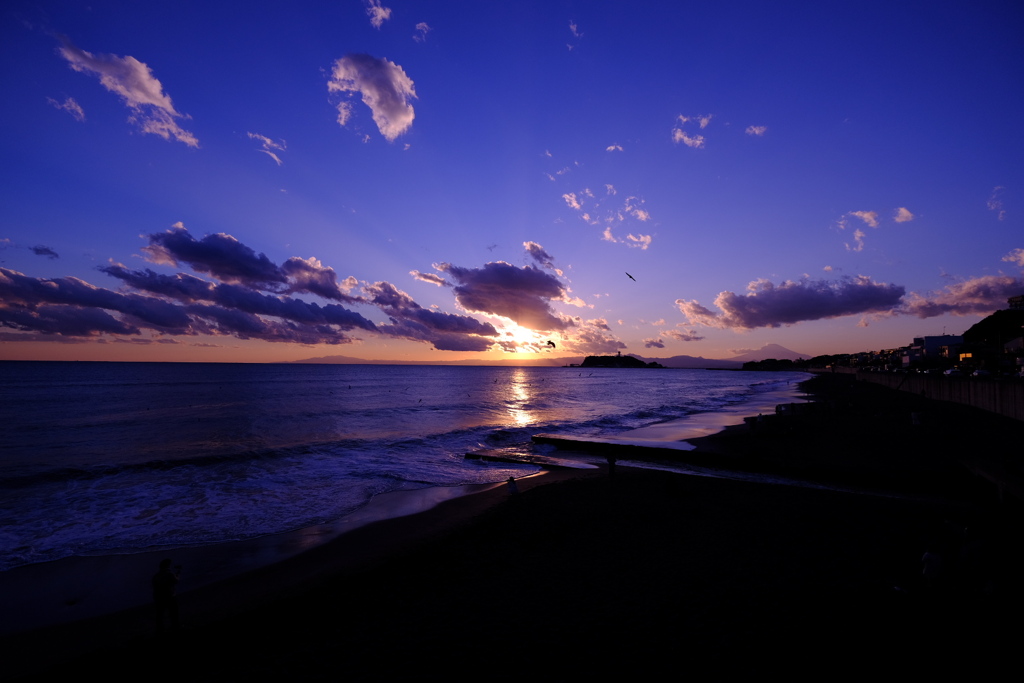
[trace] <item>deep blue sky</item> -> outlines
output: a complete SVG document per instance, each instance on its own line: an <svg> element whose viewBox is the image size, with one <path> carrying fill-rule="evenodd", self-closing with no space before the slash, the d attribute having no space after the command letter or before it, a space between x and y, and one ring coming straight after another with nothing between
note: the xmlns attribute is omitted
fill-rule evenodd
<svg viewBox="0 0 1024 683"><path fill-rule="evenodd" d="M896 347L919 335L961 332L1024 288L1024 133L1024 8L1009 2L858 3L446 2L335 2L255 3L243 11L188 1L169 7L133 2L10 2L2 12L0 258L0 357L280 361L336 354L375 359L501 357L511 352L605 352L722 357L771 342L812 354Z"/></svg>

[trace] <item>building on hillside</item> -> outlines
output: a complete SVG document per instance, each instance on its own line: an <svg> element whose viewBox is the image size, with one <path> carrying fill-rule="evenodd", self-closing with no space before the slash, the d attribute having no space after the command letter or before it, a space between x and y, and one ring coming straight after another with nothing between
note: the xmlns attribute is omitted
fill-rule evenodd
<svg viewBox="0 0 1024 683"><path fill-rule="evenodd" d="M994 313L975 324L964 333L963 352L971 354L970 365L976 369L983 369L993 373L1014 372L1020 365L1021 349L1024 344L1024 308L1011 308ZM1023 297L1011 297L1007 302L1012 306L1014 301Z"/></svg>
<svg viewBox="0 0 1024 683"><path fill-rule="evenodd" d="M903 368L918 367L939 367L948 365L957 358L961 346L964 342L964 337L959 335L939 335L914 338L912 344L903 350L902 362Z"/></svg>

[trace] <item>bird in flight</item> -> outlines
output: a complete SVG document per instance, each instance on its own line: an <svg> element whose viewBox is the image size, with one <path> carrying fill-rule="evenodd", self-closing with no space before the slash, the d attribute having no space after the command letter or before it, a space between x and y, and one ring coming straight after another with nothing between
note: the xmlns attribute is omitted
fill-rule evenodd
<svg viewBox="0 0 1024 683"><path fill-rule="evenodd" d="M545 343L552 348L556 348L556 344L553 341L549 340Z"/></svg>
<svg viewBox="0 0 1024 683"><path fill-rule="evenodd" d="M636 282L636 280L632 275L627 272L626 273L626 274L629 278L635 282Z"/></svg>

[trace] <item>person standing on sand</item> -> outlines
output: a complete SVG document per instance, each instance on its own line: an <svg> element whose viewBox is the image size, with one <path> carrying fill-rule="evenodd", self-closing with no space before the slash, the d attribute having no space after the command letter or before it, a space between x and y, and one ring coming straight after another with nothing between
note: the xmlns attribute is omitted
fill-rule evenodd
<svg viewBox="0 0 1024 683"><path fill-rule="evenodd" d="M508 492L510 496L514 496L519 493L517 484L513 476L510 476L507 481L507 486Z"/></svg>
<svg viewBox="0 0 1024 683"><path fill-rule="evenodd" d="M167 616L172 630L180 629L178 606L176 596L176 587L179 581L181 566L175 567L172 572L171 559L167 558L160 562L159 569L152 579L152 586L157 629L161 633L164 629L164 617Z"/></svg>

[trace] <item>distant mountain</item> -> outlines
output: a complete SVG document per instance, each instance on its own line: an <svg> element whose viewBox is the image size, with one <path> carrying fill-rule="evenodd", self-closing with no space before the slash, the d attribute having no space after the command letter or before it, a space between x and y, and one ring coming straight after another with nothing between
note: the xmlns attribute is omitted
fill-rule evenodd
<svg viewBox="0 0 1024 683"><path fill-rule="evenodd" d="M372 361L358 358L339 355L329 356L310 358L290 362L296 364L407 364L401 361L388 362Z"/></svg>
<svg viewBox="0 0 1024 683"><path fill-rule="evenodd" d="M667 368L688 369L739 369L743 363L732 359L711 359L700 357L696 357L685 355L678 355L666 358L635 356L645 362L655 362L659 363Z"/></svg>
<svg viewBox="0 0 1024 683"><path fill-rule="evenodd" d="M768 344L756 350L749 350L728 360L739 362L761 361L767 359L774 359L781 360L786 359L791 360L806 359L811 357L807 355L795 352L777 344Z"/></svg>

